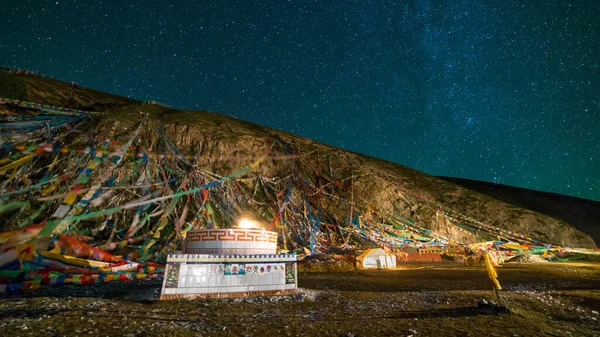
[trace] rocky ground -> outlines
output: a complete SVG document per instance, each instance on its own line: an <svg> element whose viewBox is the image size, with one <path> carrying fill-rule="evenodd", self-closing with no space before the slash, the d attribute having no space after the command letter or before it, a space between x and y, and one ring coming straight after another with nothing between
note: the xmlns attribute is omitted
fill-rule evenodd
<svg viewBox="0 0 600 337"><path fill-rule="evenodd" d="M510 314L497 315L477 308L477 301L483 298L494 299L491 284L483 267L468 268L452 264L434 265L405 265L395 271L357 271L345 273L326 273L300 274L299 281L304 295L293 297L216 300L157 301L161 284L157 282L117 283L98 285L68 286L31 292L25 294L0 297L0 330L4 336L106 336L111 335L134 336L191 336L212 335L235 336L310 336L321 335L344 336L541 336L599 336L600 329L600 264L584 263L548 263L544 264L507 264L499 269L499 277L504 289L502 295L511 310Z"/></svg>

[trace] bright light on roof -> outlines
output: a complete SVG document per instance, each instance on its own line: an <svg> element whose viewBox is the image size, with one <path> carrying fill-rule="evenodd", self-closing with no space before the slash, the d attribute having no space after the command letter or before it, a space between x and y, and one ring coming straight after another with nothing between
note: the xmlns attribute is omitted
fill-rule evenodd
<svg viewBox="0 0 600 337"><path fill-rule="evenodd" d="M238 228L253 229L258 229L262 227L259 223L253 220L243 218L243 219L240 220L238 224Z"/></svg>

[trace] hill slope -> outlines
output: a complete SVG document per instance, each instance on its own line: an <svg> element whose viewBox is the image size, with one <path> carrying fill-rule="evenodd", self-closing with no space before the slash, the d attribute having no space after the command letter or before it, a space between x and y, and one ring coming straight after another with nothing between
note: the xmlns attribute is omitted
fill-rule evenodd
<svg viewBox="0 0 600 337"><path fill-rule="evenodd" d="M12 213L5 213L3 231L48 219L45 229L56 233L77 228L79 234L89 236L105 248L112 242L133 237L135 233L146 233L144 247L154 248L154 254L166 253L185 229L211 226L230 227L243 217L253 218L280 232L281 245L289 249L320 250L384 245L401 246L418 246L428 243L476 242L501 237L518 240L515 234L558 245L576 247L595 247L594 239L566 219L519 207L442 179L397 164L335 148L306 138L206 111L182 111L107 94L40 77L11 74L0 70L0 96L97 111L46 132L41 129L32 129L26 141L8 133L1 141L12 146L20 142L22 148L32 148L60 132L67 133L52 146L60 150L34 152L35 160L16 171L0 172L11 181L0 187L0 193L10 193L5 202L14 204ZM30 188L49 176L61 177L52 191L42 194L50 183L39 193ZM22 117L31 113L30 109L9 102L7 110ZM445 217L444 212L472 219L463 224ZM12 161L20 160L13 146L0 157L13 156ZM25 191L32 201L25 207L21 203ZM495 227L500 227L506 231L494 232Z"/></svg>
<svg viewBox="0 0 600 337"><path fill-rule="evenodd" d="M591 236L598 245L600 242L600 202L558 194L532 190L505 185L465 179L448 177L439 177L449 182L491 197L511 205L547 215L553 218L561 220L573 226L579 230Z"/></svg>

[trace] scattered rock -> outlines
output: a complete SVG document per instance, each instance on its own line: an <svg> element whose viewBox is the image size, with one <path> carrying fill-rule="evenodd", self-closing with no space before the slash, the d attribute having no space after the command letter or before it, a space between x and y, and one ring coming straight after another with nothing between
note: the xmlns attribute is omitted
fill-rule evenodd
<svg viewBox="0 0 600 337"><path fill-rule="evenodd" d="M526 255L519 255L509 260L508 263L521 263L525 264L536 263L546 263L550 262L538 255L528 254L524 254Z"/></svg>

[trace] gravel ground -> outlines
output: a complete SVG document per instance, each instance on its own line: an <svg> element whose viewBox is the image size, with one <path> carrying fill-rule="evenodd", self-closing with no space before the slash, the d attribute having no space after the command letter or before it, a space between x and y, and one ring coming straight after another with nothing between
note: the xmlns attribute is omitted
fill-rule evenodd
<svg viewBox="0 0 600 337"><path fill-rule="evenodd" d="M302 295L246 299L157 301L161 282L149 281L60 287L0 297L0 329L2 336L162 336L204 336L209 335L238 336L391 336L596 336L600 335L600 264L551 263L547 264L512 264L499 268L499 279L503 286L502 296L511 310L510 314L497 315L477 308L476 304L481 298L494 299L490 281L483 267L459 267L455 265L406 265L399 271L357 271L345 273L299 274Z"/></svg>

